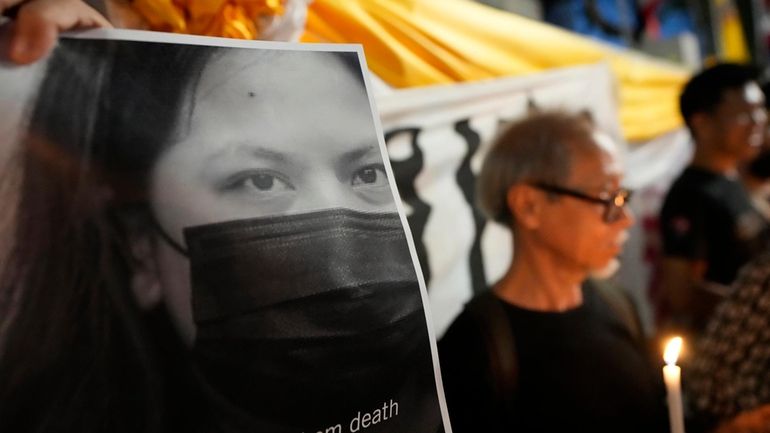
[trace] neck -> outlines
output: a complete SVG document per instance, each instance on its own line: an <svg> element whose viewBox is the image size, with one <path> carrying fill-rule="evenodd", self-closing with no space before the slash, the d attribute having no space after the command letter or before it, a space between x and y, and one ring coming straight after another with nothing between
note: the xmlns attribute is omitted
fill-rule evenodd
<svg viewBox="0 0 770 433"><path fill-rule="evenodd" d="M690 165L727 176L737 176L738 160L731 156L707 150L708 146L698 145L696 143L696 150Z"/></svg>
<svg viewBox="0 0 770 433"><path fill-rule="evenodd" d="M559 312L579 307L583 301L581 285L587 274L583 271L567 267L549 255L528 253L529 249L519 245L511 265L506 274L494 287L495 293L502 299L517 306L533 310Z"/></svg>
<svg viewBox="0 0 770 433"><path fill-rule="evenodd" d="M753 176L747 173L741 173L741 180L743 184L748 191L752 193L761 189L767 185L764 179L760 179Z"/></svg>

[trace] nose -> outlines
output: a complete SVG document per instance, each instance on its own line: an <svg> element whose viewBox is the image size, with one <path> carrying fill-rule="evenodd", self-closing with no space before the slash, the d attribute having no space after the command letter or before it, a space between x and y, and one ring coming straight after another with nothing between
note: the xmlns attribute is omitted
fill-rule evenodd
<svg viewBox="0 0 770 433"><path fill-rule="evenodd" d="M357 208L350 196L350 192L345 190L339 182L330 175L321 179L317 179L309 185L304 192L301 206L303 211L310 211L333 208Z"/></svg>
<svg viewBox="0 0 770 433"><path fill-rule="evenodd" d="M617 221L617 223L621 228L625 229L630 227L636 222L635 216L632 210L629 205L626 205L621 208L621 212L620 216Z"/></svg>

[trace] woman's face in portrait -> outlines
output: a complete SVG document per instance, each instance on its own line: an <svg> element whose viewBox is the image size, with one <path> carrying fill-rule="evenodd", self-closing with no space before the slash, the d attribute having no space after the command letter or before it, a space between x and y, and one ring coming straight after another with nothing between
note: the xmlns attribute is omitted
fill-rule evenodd
<svg viewBox="0 0 770 433"><path fill-rule="evenodd" d="M180 140L161 156L153 172L152 206L161 225L178 243L183 244L182 228L222 221L339 207L371 212L395 210L385 172L365 90L340 61L331 54L310 52L265 52L256 60L236 51L214 59L204 71L198 84L189 122L181 121Z"/></svg>
<svg viewBox="0 0 770 433"><path fill-rule="evenodd" d="M187 108L183 110L177 140L161 155L152 172L151 205L160 227L179 245L185 246L183 228L219 222L275 215L293 214L331 208L346 208L366 212L394 212L395 205L386 176L366 92L351 70L332 54L311 52L264 52L254 56L234 50L212 60L203 72ZM185 257L171 248L166 242L157 241L155 265L164 299L189 340L195 335L190 305L189 265Z"/></svg>

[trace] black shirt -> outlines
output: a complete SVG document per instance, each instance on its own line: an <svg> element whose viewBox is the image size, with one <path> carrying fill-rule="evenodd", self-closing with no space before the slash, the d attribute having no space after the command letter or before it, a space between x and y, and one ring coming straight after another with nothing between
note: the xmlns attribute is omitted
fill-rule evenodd
<svg viewBox="0 0 770 433"><path fill-rule="evenodd" d="M668 256L680 257L693 260L704 260L707 265L704 278L708 281L728 285L735 279L738 269L759 253L764 250L770 236L767 223L754 208L747 192L739 181L696 167L688 167L673 184L665 199L660 218L664 253Z"/></svg>
<svg viewBox="0 0 770 433"><path fill-rule="evenodd" d="M650 433L668 431L661 372L652 367L641 346L593 289L584 288L584 304L579 307L562 313L532 311L503 302L513 333L518 361L518 380L512 413L504 414L495 400L494 392L487 378L491 377L489 356L477 323L468 311L464 311L455 321L439 343L439 350L443 380L451 424L455 433L496 432L555 432L578 431L605 432L643 432Z"/></svg>

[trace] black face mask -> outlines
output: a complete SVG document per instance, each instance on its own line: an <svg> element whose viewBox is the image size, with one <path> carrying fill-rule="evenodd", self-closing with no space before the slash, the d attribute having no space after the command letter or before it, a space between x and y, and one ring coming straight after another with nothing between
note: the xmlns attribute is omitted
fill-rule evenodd
<svg viewBox="0 0 770 433"><path fill-rule="evenodd" d="M410 376L419 375L432 378L429 342L419 288L402 226L397 214L373 214L337 209L296 215L233 221L185 229L191 267L193 312L197 330L194 354L212 387L244 412L279 425L289 425L309 431L349 419L359 410L381 406L383 402L398 396ZM435 385L424 392L435 395Z"/></svg>

